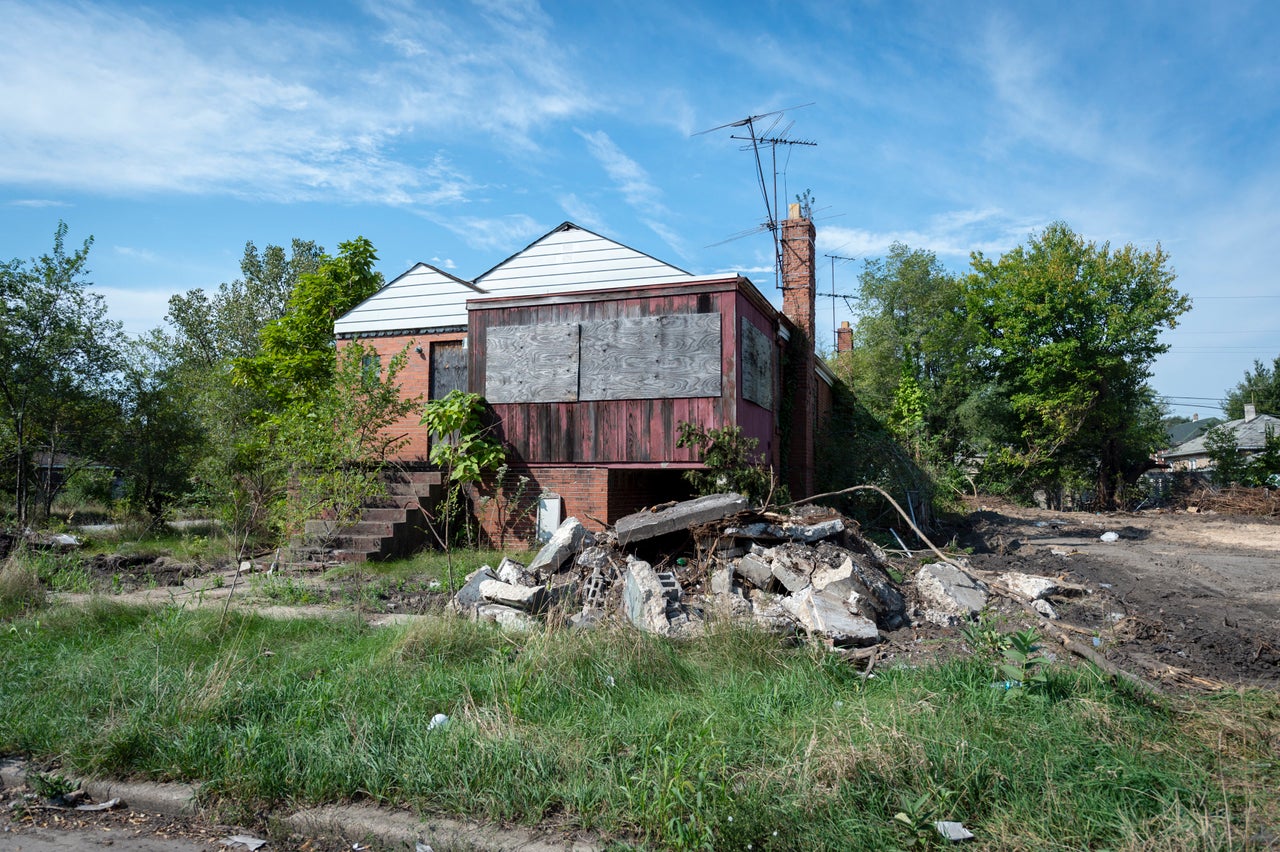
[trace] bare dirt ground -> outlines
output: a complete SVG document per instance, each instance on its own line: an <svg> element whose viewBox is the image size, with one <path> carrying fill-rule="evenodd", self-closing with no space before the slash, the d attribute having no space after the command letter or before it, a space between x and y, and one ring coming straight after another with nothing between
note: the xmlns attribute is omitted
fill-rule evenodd
<svg viewBox="0 0 1280 852"><path fill-rule="evenodd" d="M1238 686L1280 687L1280 523L1269 519L1160 510L1129 514L1095 514L1050 512L988 502L976 504L958 541L974 550L968 557L971 566L982 571L1017 571L1065 579L1094 590L1090 595L1054 601L1061 623L1078 626L1102 655L1122 668L1170 687L1205 687L1196 678ZM1107 531L1118 533L1119 540L1108 543L1099 539Z"/></svg>

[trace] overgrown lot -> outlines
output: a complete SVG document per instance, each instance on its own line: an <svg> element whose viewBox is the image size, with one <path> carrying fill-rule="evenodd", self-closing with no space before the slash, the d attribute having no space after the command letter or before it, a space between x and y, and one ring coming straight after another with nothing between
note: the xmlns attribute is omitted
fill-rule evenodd
<svg viewBox="0 0 1280 852"><path fill-rule="evenodd" d="M1280 826L1280 700L1271 692L1226 692L1204 698L1154 698L1114 686L1089 669L1047 665L1047 682L1033 690L997 690L993 656L958 658L934 668L877 670L869 678L822 649L782 646L776 636L726 626L699 640L675 642L626 631L554 631L515 635L447 618L421 619L409 626L371 629L354 616L277 620L235 610L133 607L99 598L86 607L60 605L13 618L0 631L0 753L26 756L64 772L203 782L207 801L232 817L258 814L281 804L369 799L426 812L588 830L623 844L656 848L791 849L896 848L939 840L927 823L937 818L960 820L977 835L975 849L1238 848ZM450 717L447 726L427 728L436 712Z"/></svg>

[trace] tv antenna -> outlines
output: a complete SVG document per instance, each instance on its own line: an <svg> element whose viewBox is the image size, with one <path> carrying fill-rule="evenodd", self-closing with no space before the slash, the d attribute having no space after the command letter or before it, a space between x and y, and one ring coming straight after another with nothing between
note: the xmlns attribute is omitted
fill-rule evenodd
<svg viewBox="0 0 1280 852"><path fill-rule="evenodd" d="M853 309L852 296L836 292L835 283L835 271L836 261L851 262L858 260L858 257L851 257L832 254L824 254L824 257L829 258L831 262L831 293L819 293L815 295L831 298L832 316L832 325L834 340L834 346L838 347L839 339L836 324L836 298L842 299L852 314Z"/></svg>
<svg viewBox="0 0 1280 852"><path fill-rule="evenodd" d="M798 145L811 147L817 145L815 141L787 139L787 134L795 123L791 121L779 131L786 110L798 109L813 105L808 103L758 115L753 115L692 134L694 136L707 134L727 128L746 128L746 135L731 134L730 138L749 142L741 150L751 150L754 154L757 183L762 195L766 214L765 223L759 228L739 234L741 236L767 229L772 236L775 262L775 286L780 288L781 262L781 248L778 230L778 190L777 147ZM766 180L763 170L761 151L767 145L769 149L771 161L772 181ZM758 124L771 117L773 121L762 129Z"/></svg>

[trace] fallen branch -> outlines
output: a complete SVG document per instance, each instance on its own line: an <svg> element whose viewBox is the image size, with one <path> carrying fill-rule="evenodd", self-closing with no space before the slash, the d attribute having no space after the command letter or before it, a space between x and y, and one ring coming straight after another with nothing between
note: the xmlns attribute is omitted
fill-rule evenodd
<svg viewBox="0 0 1280 852"><path fill-rule="evenodd" d="M961 570L966 570L939 550L901 507L893 497L880 487L873 485L858 485L837 491L814 495L804 499L785 504L778 508L784 508L812 502L816 500L865 490L876 491L888 501L925 545L945 563Z"/></svg>

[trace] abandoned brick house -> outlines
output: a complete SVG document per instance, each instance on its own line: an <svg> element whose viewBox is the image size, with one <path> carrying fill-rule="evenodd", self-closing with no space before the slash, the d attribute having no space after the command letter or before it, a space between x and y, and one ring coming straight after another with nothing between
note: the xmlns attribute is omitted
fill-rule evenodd
<svg viewBox="0 0 1280 852"><path fill-rule="evenodd" d="M338 344L357 338L376 349L383 360L407 350L410 362L400 375L404 393L438 399L457 387L484 395L491 409L496 433L508 449L507 493L520 475L528 477L527 495L554 493L559 512L597 528L643 506L689 494L681 472L700 465L695 451L676 446L682 421L709 427L736 426L758 441L762 456L798 496L814 492L814 444L820 418L830 407L832 375L814 355L815 255L813 224L794 206L781 226L783 310L779 312L751 281L739 274L696 276L568 222L469 282L419 262L334 323ZM396 460L409 478L427 489L433 480L428 458L431 437L413 416L395 428L409 439ZM492 512L481 512L482 527L494 539L505 520Z"/></svg>

